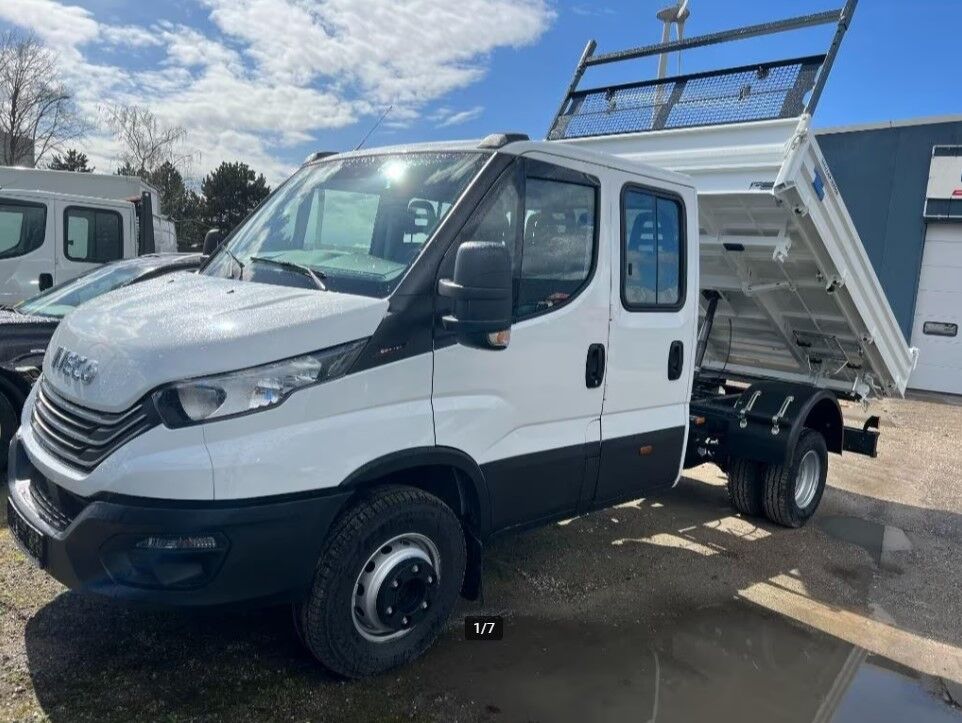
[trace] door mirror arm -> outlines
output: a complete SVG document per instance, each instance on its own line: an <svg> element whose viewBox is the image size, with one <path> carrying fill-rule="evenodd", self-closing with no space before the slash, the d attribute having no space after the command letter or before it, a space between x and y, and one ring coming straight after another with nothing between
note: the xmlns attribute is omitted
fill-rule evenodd
<svg viewBox="0 0 962 723"><path fill-rule="evenodd" d="M438 295L454 301L454 311L442 317L441 322L445 329L453 331L462 345L482 349L497 350L506 348L510 340L513 306L511 258L507 248L503 244L487 242L466 242L459 247L456 257L453 279L441 279L438 283Z"/></svg>

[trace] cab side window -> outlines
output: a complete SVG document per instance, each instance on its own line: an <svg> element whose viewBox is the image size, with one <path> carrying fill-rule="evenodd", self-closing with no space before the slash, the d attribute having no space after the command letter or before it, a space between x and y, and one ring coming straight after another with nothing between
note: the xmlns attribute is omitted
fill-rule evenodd
<svg viewBox="0 0 962 723"><path fill-rule="evenodd" d="M639 187L627 187L622 194L622 245L621 292L623 305L630 310L676 310L684 304L685 239L683 206L678 198Z"/></svg>
<svg viewBox="0 0 962 723"><path fill-rule="evenodd" d="M24 255L41 247L44 243L46 220L46 206L42 204L0 199L0 258L9 258Z"/></svg>
<svg viewBox="0 0 962 723"><path fill-rule="evenodd" d="M122 218L118 212L76 207L71 207L64 210L65 254L68 259L83 262L107 262L123 258Z"/></svg>
<svg viewBox="0 0 962 723"><path fill-rule="evenodd" d="M587 282L590 276L594 259L597 189L591 186L562 180L548 179L528 176L525 186L524 231L520 280L516 302L516 318L522 319L551 309L573 298Z"/></svg>
<svg viewBox="0 0 962 723"><path fill-rule="evenodd" d="M587 284L595 265L598 188L589 177L577 172L536 161L520 160L504 173L466 223L459 236L459 243L466 241L492 242L505 245L511 254L514 283L514 318L516 322L548 312L574 298ZM453 252L445 262L450 268L442 270L442 277L453 270Z"/></svg>
<svg viewBox="0 0 962 723"><path fill-rule="evenodd" d="M517 249L518 231L518 222L521 208L518 175L514 167L506 171L471 216L460 233L459 242L470 241L488 242L506 245L511 256L515 279L517 277L519 254ZM453 270L453 253L451 263Z"/></svg>

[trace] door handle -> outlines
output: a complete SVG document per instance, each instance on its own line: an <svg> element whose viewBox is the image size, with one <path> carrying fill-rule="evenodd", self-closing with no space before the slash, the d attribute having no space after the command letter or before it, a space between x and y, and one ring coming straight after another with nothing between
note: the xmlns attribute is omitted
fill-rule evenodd
<svg viewBox="0 0 962 723"><path fill-rule="evenodd" d="M52 274L48 273L40 273L38 280L38 285L39 291L43 291L52 287L53 283L53 278Z"/></svg>
<svg viewBox="0 0 962 723"><path fill-rule="evenodd" d="M589 346L587 355L585 381L587 388L596 388L600 386L604 378L605 366L605 349L603 344L593 344Z"/></svg>
<svg viewBox="0 0 962 723"><path fill-rule="evenodd" d="M669 350L668 361L668 379L671 381L679 379L682 373L684 360L684 345L682 341L677 340L672 342Z"/></svg>

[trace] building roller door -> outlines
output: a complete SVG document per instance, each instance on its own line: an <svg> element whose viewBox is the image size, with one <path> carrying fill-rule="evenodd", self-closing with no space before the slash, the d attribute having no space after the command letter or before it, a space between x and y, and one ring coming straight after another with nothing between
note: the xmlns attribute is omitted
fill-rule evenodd
<svg viewBox="0 0 962 723"><path fill-rule="evenodd" d="M924 249L912 336L912 345L919 349L919 362L909 382L910 388L956 394L962 394L962 335L958 332L962 322L962 222L929 223Z"/></svg>

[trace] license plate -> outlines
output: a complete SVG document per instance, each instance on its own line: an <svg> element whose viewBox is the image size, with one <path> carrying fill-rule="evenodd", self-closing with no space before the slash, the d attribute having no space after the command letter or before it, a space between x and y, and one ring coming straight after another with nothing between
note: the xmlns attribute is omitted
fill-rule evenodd
<svg viewBox="0 0 962 723"><path fill-rule="evenodd" d="M36 529L26 520L8 498L7 503L7 518L8 526L15 540L27 555L41 567L45 564L46 538L40 531Z"/></svg>

